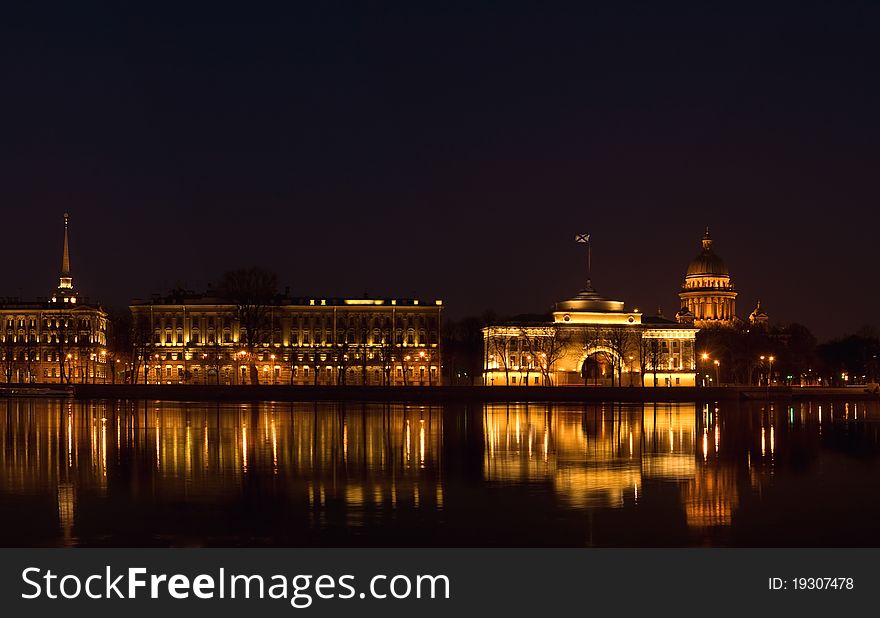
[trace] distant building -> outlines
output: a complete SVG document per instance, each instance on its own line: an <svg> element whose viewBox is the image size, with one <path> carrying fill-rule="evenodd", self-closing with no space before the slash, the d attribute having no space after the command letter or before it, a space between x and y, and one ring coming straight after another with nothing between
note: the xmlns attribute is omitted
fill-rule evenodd
<svg viewBox="0 0 880 618"><path fill-rule="evenodd" d="M656 316L645 316L636 309L627 312L622 301L609 299L598 294L588 280L586 287L572 299L556 303L553 313L548 316L487 325L484 329L484 384L494 386L586 385L613 386L694 386L696 369L694 347L695 336L698 329Z"/></svg>
<svg viewBox="0 0 880 618"><path fill-rule="evenodd" d="M713 241L707 227L701 243L703 249L689 264L682 289L680 293L681 309L676 315L677 321L700 328L704 328L716 326L731 327L737 323L735 304L737 295L726 264L713 250Z"/></svg>
<svg viewBox="0 0 880 618"><path fill-rule="evenodd" d="M62 266L58 285L49 298L26 301L19 299L0 300L0 357L2 361L2 381L9 383L84 383L105 382L109 376L107 369L107 335L108 315L100 305L91 305L75 290L70 264L69 237L69 215L65 212Z"/></svg>
<svg viewBox="0 0 880 618"><path fill-rule="evenodd" d="M260 309L259 325L249 344L237 305L215 293L198 294L177 290L168 296L147 301L137 300L130 305L134 327L136 381L149 383L238 384L351 385L438 385L440 380L441 354L440 338L441 300L427 302L416 300L277 297Z"/></svg>
<svg viewBox="0 0 880 618"><path fill-rule="evenodd" d="M766 328L769 322L769 316L763 308L760 300L758 300L755 309L750 313L749 320L750 325L762 328Z"/></svg>

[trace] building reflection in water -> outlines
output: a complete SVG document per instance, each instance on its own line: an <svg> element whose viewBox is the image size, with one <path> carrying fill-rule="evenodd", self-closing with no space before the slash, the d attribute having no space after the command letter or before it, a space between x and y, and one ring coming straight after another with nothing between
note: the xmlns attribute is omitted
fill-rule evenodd
<svg viewBox="0 0 880 618"><path fill-rule="evenodd" d="M877 403L825 404L807 402L790 405L762 402L728 404L724 411L715 404L678 403L633 405L591 404L582 406L535 404L500 404L485 407L485 435L484 476L489 483L551 484L558 498L571 508L584 509L637 507L647 484L665 484L678 491L679 501L687 526L694 531L730 526L744 490L758 495L772 484L782 438L789 462L793 451L819 452L823 429L840 428L840 421L878 419ZM877 449L876 424L870 446Z"/></svg>
<svg viewBox="0 0 880 618"><path fill-rule="evenodd" d="M636 518L603 520L603 525L657 527L658 543L727 544L738 517L804 470L807 463L835 453L880 454L878 403L769 403L764 401L727 404L506 404L430 406L398 404L286 403L240 404L6 399L0 407L0 545L351 544L363 535L363 544L478 545L490 534L494 544L520 545L525 522L566 521L569 525L527 538L526 543L628 543L630 529L582 531L592 513L628 513ZM684 541L673 535L678 524L691 536Z"/></svg>
<svg viewBox="0 0 880 618"><path fill-rule="evenodd" d="M418 405L270 404L183 404L164 402L89 402L25 399L0 402L0 492L14 497L54 495L60 539L56 544L75 545L78 516L84 502L122 493L140 504L202 503L210 507L254 491L265 494L267 504L280 499L307 503L312 526L326 525L329 511L346 513L346 525L359 525L368 511L374 514L402 507L442 509L444 496L440 472L442 417L438 408Z"/></svg>
<svg viewBox="0 0 880 618"><path fill-rule="evenodd" d="M559 497L574 508L623 507L628 498L638 504L640 490L646 481L659 480L688 483L697 477L695 404L654 404L638 407L609 404L587 405L581 408L524 404L487 406L485 423L486 429L485 474L487 480L502 482L551 482Z"/></svg>

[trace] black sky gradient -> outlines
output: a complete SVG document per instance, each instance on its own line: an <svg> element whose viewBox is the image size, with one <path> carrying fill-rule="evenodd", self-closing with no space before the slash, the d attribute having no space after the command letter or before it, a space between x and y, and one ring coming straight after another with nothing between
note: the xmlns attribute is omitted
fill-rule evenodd
<svg viewBox="0 0 880 618"><path fill-rule="evenodd" d="M114 306L179 285L200 290L227 269L255 264L274 269L293 294L442 297L452 318L492 308L499 313L538 312L581 289L585 275L583 247L573 242L575 232L592 233L595 287L646 311L676 312L682 278L707 223L739 289L738 314L745 318L759 296L774 321L805 323L824 339L880 322L877 270L880 107L880 5L839 1L786 3L394 3L214 3L199 5L32 3L0 8L0 211L2 222L0 296L45 296L55 284L60 264L62 212L70 211L75 284L85 294Z"/></svg>

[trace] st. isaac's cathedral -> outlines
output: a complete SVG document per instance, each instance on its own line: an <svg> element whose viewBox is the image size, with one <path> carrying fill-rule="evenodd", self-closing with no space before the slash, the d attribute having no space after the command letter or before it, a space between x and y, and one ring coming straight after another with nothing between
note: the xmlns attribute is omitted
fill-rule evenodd
<svg viewBox="0 0 880 618"><path fill-rule="evenodd" d="M735 306L737 295L726 263L713 251L713 241L707 228L701 242L701 251L688 265L680 294L681 308L672 321L660 315L645 315L637 309L626 310L624 301L610 299L599 294L588 279L585 287L572 298L555 303L551 316L538 320L521 320L487 325L483 330L484 344L484 384L495 386L583 385L610 386L695 386L696 376L695 335L702 328L734 328L738 323ZM755 325L764 325L769 318L759 303L748 319Z"/></svg>

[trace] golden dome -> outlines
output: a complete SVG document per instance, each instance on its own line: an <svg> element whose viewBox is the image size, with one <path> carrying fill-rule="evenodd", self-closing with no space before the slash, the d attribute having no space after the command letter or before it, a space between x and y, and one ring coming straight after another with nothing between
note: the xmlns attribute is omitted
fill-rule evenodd
<svg viewBox="0 0 880 618"><path fill-rule="evenodd" d="M729 276L729 270L724 262L712 249L712 240L707 226L702 242L702 250L689 264L687 269L686 276L693 276L706 275L713 276Z"/></svg>

